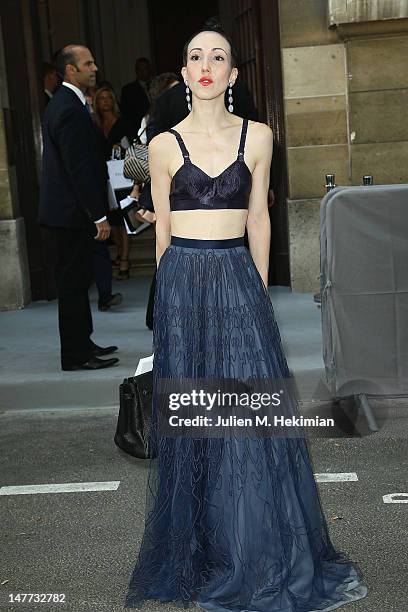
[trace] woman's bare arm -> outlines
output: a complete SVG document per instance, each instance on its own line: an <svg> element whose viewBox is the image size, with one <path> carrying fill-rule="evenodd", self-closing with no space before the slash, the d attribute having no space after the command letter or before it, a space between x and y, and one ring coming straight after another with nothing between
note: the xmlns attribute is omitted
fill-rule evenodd
<svg viewBox="0 0 408 612"><path fill-rule="evenodd" d="M150 141L148 149L149 155L149 168L151 180L151 189L156 219L155 232L156 230L156 261L158 267L160 259L170 242L171 229L170 220L170 209L169 196L171 184L171 177L169 173L168 160L169 138L167 134L163 133L158 135Z"/></svg>
<svg viewBox="0 0 408 612"><path fill-rule="evenodd" d="M270 166L272 157L273 143L273 134L271 129L267 125L258 123L254 125L252 140L256 154L256 159L254 169L252 175L252 187L249 202L247 223L247 227L249 246L252 258L266 287L268 283L269 254L270 246L270 234L271 234L269 213L268 208L268 193L270 178Z"/></svg>

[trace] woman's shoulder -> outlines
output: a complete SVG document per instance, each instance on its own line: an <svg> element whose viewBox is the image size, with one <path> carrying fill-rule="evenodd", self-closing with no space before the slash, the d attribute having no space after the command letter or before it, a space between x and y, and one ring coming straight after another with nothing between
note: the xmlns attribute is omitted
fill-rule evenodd
<svg viewBox="0 0 408 612"><path fill-rule="evenodd" d="M259 161L265 159L267 159L273 149L273 133L271 129L267 124L250 120L248 127L246 145L246 150L253 159Z"/></svg>
<svg viewBox="0 0 408 612"><path fill-rule="evenodd" d="M149 157L151 156L156 159L160 160L161 164L167 164L170 159L174 157L174 137L171 133L167 132L162 132L153 137L150 141L148 145L148 149Z"/></svg>
<svg viewBox="0 0 408 612"><path fill-rule="evenodd" d="M253 153L255 158L260 159L264 158L273 148L273 133L271 128L267 124L250 120L247 133L247 150Z"/></svg>
<svg viewBox="0 0 408 612"><path fill-rule="evenodd" d="M171 144L174 139L174 137L171 133L167 132L161 132L152 138L149 143L149 151L154 151L164 148L162 147L168 148Z"/></svg>
<svg viewBox="0 0 408 612"><path fill-rule="evenodd" d="M273 139L273 132L269 125L258 121L248 120L248 133L252 132L258 138L268 140Z"/></svg>

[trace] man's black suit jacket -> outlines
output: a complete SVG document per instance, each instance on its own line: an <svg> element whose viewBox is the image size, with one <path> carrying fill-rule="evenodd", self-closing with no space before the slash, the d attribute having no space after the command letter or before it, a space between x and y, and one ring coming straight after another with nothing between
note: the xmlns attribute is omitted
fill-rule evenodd
<svg viewBox="0 0 408 612"><path fill-rule="evenodd" d="M39 218L40 224L51 227L84 228L107 214L107 171L104 150L103 136L94 124L87 110L74 91L62 85L51 99L45 111L43 125L43 156L42 177L40 193Z"/></svg>
<svg viewBox="0 0 408 612"><path fill-rule="evenodd" d="M186 88L183 81L164 92L157 100L154 115L150 120L147 129L147 136L149 143L152 138L158 134L168 130L180 122L188 115L188 111L186 97ZM234 114L240 117L257 121L257 112L251 94L246 85L237 81L233 88L233 98ZM228 89L225 94L225 104L228 109Z"/></svg>
<svg viewBox="0 0 408 612"><path fill-rule="evenodd" d="M123 86L121 93L120 106L121 111L131 123L134 131L137 133L140 127L143 117L147 114L150 104L149 99L143 87L138 80L136 80Z"/></svg>

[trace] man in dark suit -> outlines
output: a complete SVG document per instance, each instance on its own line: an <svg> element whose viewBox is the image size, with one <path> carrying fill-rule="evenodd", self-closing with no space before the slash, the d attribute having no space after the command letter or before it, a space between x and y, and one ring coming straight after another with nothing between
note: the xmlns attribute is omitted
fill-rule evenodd
<svg viewBox="0 0 408 612"><path fill-rule="evenodd" d="M93 329L88 291L92 276L92 260L93 240L103 241L109 237L110 227L107 221L107 171L103 151L98 144L97 132L89 113L84 93L87 88L95 85L97 68L91 53L88 48L78 45L68 45L61 50L57 59L57 69L64 82L47 105L43 125L43 164L40 197L39 222L54 234L57 252L56 268L55 272L58 297L59 327L61 346L61 365L63 370L98 369L111 366L118 362L118 358L100 359L100 356L107 355L118 349L114 346L103 348L93 343L90 337Z"/></svg>
<svg viewBox="0 0 408 612"><path fill-rule="evenodd" d="M53 95L60 85L60 81L55 67L52 64L44 62L43 65L43 76L44 98L44 106L47 106Z"/></svg>
<svg viewBox="0 0 408 612"><path fill-rule="evenodd" d="M136 80L123 86L121 93L120 104L120 108L122 113L132 127L133 132L137 135L142 119L147 113L150 105L149 90L151 78L151 66L149 61L146 57L141 57L136 60L135 66Z"/></svg>

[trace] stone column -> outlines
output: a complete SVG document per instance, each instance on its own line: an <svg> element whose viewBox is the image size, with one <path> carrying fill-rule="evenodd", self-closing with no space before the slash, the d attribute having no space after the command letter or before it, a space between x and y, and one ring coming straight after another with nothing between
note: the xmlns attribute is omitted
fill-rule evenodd
<svg viewBox="0 0 408 612"><path fill-rule="evenodd" d="M12 197L12 191L10 187L10 169L8 163L7 147L5 133L4 114L0 109L0 263L0 310L9 310L22 308L30 302L31 298L30 282L25 233L24 219L18 215L18 206Z"/></svg>

